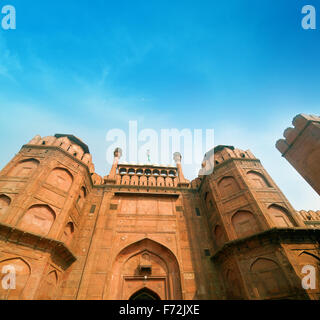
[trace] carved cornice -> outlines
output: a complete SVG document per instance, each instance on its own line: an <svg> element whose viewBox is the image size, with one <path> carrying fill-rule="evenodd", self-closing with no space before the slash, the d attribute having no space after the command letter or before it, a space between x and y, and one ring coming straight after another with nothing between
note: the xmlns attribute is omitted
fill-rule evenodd
<svg viewBox="0 0 320 320"><path fill-rule="evenodd" d="M315 243L320 242L320 229L293 228L273 228L266 231L251 235L251 236L230 241L226 243L211 256L211 260L218 260L222 256L227 256L233 253L235 249L238 253L245 249L249 249L248 242L252 248L252 243L255 242L259 243L259 245L276 244L284 243L288 244L293 243L297 244L300 243Z"/></svg>
<svg viewBox="0 0 320 320"><path fill-rule="evenodd" d="M74 262L76 261L76 257L66 245L62 242L46 237L26 231L16 228L6 224L0 223L0 241L8 242L41 251L51 253L53 259L58 258L63 264L62 268L66 269Z"/></svg>

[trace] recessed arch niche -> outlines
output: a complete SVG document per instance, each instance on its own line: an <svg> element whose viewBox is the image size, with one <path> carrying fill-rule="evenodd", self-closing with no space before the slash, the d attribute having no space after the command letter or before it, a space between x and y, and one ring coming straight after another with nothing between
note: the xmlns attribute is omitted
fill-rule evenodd
<svg viewBox="0 0 320 320"><path fill-rule="evenodd" d="M257 221L253 214L249 211L242 210L236 212L231 219L233 227L236 233L239 238L249 236L260 231L259 228Z"/></svg>
<svg viewBox="0 0 320 320"><path fill-rule="evenodd" d="M275 204L268 206L268 211L269 215L274 223L276 227L284 228L296 226L297 225L290 213L283 207Z"/></svg>
<svg viewBox="0 0 320 320"><path fill-rule="evenodd" d="M128 300L138 293L146 293L142 290L148 290L157 296L162 300L178 300L182 299L180 272L179 264L175 256L171 250L159 243L147 238L131 244L120 251L113 262L112 271L113 276L109 283L106 287L108 291L108 299L115 300Z"/></svg>
<svg viewBox="0 0 320 320"><path fill-rule="evenodd" d="M11 198L3 194L1 194L0 197L0 217L6 213L11 203Z"/></svg>
<svg viewBox="0 0 320 320"><path fill-rule="evenodd" d="M218 185L218 187L222 198L228 197L236 193L241 190L240 189L239 186L234 177L230 176L222 178L219 182Z"/></svg>
<svg viewBox="0 0 320 320"><path fill-rule="evenodd" d="M23 229L30 232L46 236L49 232L55 220L56 216L54 211L47 205L35 205L30 207L24 215L21 220L19 224L19 228Z"/></svg>
<svg viewBox="0 0 320 320"><path fill-rule="evenodd" d="M147 288L143 288L139 290L132 295L129 300L135 301L139 301L142 300L144 301L149 300L153 301L151 300L161 300L158 294L151 290Z"/></svg>
<svg viewBox="0 0 320 320"><path fill-rule="evenodd" d="M2 285L2 281L6 282L8 286L10 283L8 275L13 272L15 273L15 289L5 288L1 285L0 286L0 300L20 300L24 299L24 292L29 279L31 274L31 269L28 263L21 258L10 258L12 259L7 259L0 262L0 282Z"/></svg>
<svg viewBox="0 0 320 320"><path fill-rule="evenodd" d="M286 294L286 295L291 291L289 283L286 278L284 273L278 264L274 261L270 259L264 258L259 258L250 266L251 278L254 286L256 287L258 296L257 298L262 299L270 298L280 296Z"/></svg>
<svg viewBox="0 0 320 320"><path fill-rule="evenodd" d="M61 241L68 245L70 244L74 233L74 226L73 222L68 222L65 227L63 233Z"/></svg>
<svg viewBox="0 0 320 320"><path fill-rule="evenodd" d="M236 273L232 270L228 269L225 275L226 283L226 288L227 298L230 300L235 300L242 299L242 294L241 285L238 277Z"/></svg>
<svg viewBox="0 0 320 320"><path fill-rule="evenodd" d="M31 176L37 168L38 167L40 162L38 160L34 159L28 159L21 161L18 163L9 171L8 176L11 177L21 177L26 178Z"/></svg>
<svg viewBox="0 0 320 320"><path fill-rule="evenodd" d="M58 280L58 275L56 271L57 270L52 270L52 271L48 273L46 277L44 278L42 283L41 285L40 294L38 298L38 300L54 300L57 288Z"/></svg>
<svg viewBox="0 0 320 320"><path fill-rule="evenodd" d="M248 181L251 187L259 189L260 188L267 188L271 187L267 180L266 179L261 173L254 171L248 171L247 174Z"/></svg>
<svg viewBox="0 0 320 320"><path fill-rule="evenodd" d="M56 168L51 171L51 172L48 177L46 182L51 185L65 192L68 192L71 186L73 181L73 177L71 173L66 169L62 168Z"/></svg>

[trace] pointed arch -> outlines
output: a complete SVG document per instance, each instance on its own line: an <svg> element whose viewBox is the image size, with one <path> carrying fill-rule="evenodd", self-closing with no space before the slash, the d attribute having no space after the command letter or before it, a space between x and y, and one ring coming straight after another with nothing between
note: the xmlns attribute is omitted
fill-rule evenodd
<svg viewBox="0 0 320 320"><path fill-rule="evenodd" d="M85 187L81 187L77 201L77 203L80 209L81 210L85 201L85 200L87 193L86 189Z"/></svg>
<svg viewBox="0 0 320 320"><path fill-rule="evenodd" d="M240 188L236 180L233 176L225 176L227 177L223 177L218 183L218 188L222 197L227 197L240 191Z"/></svg>
<svg viewBox="0 0 320 320"><path fill-rule="evenodd" d="M249 184L254 188L267 188L271 187L270 183L267 180L264 176L264 175L256 171L252 170L247 172L247 176Z"/></svg>
<svg viewBox="0 0 320 320"><path fill-rule="evenodd" d="M73 222L68 222L65 227L62 237L61 241L67 243L65 244L69 245L72 239L74 231L74 226Z"/></svg>
<svg viewBox="0 0 320 320"><path fill-rule="evenodd" d="M4 194L1 194L0 197L0 217L6 213L11 203L11 198Z"/></svg>
<svg viewBox="0 0 320 320"><path fill-rule="evenodd" d="M26 212L19 223L19 227L33 233L44 235L48 234L56 218L56 215L54 211L51 207L47 205L38 204L30 207Z"/></svg>
<svg viewBox="0 0 320 320"><path fill-rule="evenodd" d="M311 256L320 262L320 257L319 257L312 253L304 250L305 251L302 251L299 255L300 257L303 253L304 254Z"/></svg>
<svg viewBox="0 0 320 320"><path fill-rule="evenodd" d="M241 299L242 298L242 294L241 285L239 279L234 271L230 269L229 268L225 274L226 283L226 287L227 295L228 299L233 300Z"/></svg>
<svg viewBox="0 0 320 320"><path fill-rule="evenodd" d="M2 270L5 270L5 268L8 268L8 272L15 272L15 289L6 289L0 286L0 300L18 300L22 299L26 287L31 274L31 268L28 262L24 260L24 259L20 257L11 258L0 261L0 284L8 275L8 273L2 273Z"/></svg>
<svg viewBox="0 0 320 320"><path fill-rule="evenodd" d="M136 301L143 300L161 300L161 299L157 293L150 289L146 287L142 287L142 288L135 292L129 299L130 300Z"/></svg>
<svg viewBox="0 0 320 320"><path fill-rule="evenodd" d="M70 189L73 181L73 176L70 172L70 171L64 168L56 167L58 168L53 169L49 175L46 181L49 184L67 193Z"/></svg>
<svg viewBox="0 0 320 320"><path fill-rule="evenodd" d="M268 207L268 212L274 223L276 227L290 227L297 226L297 225L292 216L287 209L281 206L276 204L273 204Z"/></svg>
<svg viewBox="0 0 320 320"><path fill-rule="evenodd" d="M55 295L57 287L59 276L58 278L58 274L56 270L52 270L47 274L43 280L42 285L41 283L40 293L38 297L38 300L51 300L55 299Z"/></svg>
<svg viewBox="0 0 320 320"><path fill-rule="evenodd" d="M21 177L26 178L31 176L40 164L39 160L32 158L28 159L25 159L19 162L9 171L8 176L11 177Z"/></svg>
<svg viewBox="0 0 320 320"><path fill-rule="evenodd" d="M283 295L285 294L287 295L291 291L289 283L284 273L277 262L269 258L259 257L251 264L250 271L253 282L257 289L258 293L260 299L265 299Z"/></svg>
<svg viewBox="0 0 320 320"><path fill-rule="evenodd" d="M159 243L148 238L145 238L128 245L121 249L115 257L112 267L112 274L115 276L105 288L109 291L110 299L129 299L133 294L141 289L144 285L144 276L147 276L147 287L157 293L161 299L181 299L182 295L179 263L175 255L170 249ZM147 265L145 260L142 256L147 253L149 258Z"/></svg>
<svg viewBox="0 0 320 320"><path fill-rule="evenodd" d="M260 229L257 222L255 217L254 216L250 211L241 210L239 211L238 211L232 216L231 221L234 229L238 237L246 237L252 234L256 233L260 231Z"/></svg>
<svg viewBox="0 0 320 320"><path fill-rule="evenodd" d="M123 248L118 252L117 257L121 257L126 255L126 253L132 251L133 248L137 248L135 249L140 252L146 251L153 252L158 252L161 256L161 252L165 252L166 253L163 257L167 257L179 266L178 260L173 252L168 248L162 244L149 238L144 238L140 240L139 240L128 245Z"/></svg>

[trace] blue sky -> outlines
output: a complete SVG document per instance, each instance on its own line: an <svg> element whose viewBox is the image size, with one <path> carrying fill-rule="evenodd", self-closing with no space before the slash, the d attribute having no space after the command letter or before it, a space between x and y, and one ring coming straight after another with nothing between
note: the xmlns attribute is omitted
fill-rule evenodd
<svg viewBox="0 0 320 320"><path fill-rule="evenodd" d="M0 167L4 166L24 143L37 134L44 136L60 133L73 133L89 145L98 174L105 175L109 169L105 155L108 145L105 138L108 131L114 128L128 130L128 120L138 120L139 129L152 128L158 131L162 128L213 128L215 132L215 144L230 144L245 150L249 149L256 155L296 209L320 209L320 198L280 154L274 146L297 113L320 114L320 29L307 31L301 28L301 8L308 4L315 5L320 19L320 1L280 0L275 3L267 0L193 1L144 1L70 0L66 1L14 0L0 0L0 8L6 4L15 5L17 13L17 29L8 31L0 29L0 124L1 146ZM189 179L195 178L194 168L184 168Z"/></svg>

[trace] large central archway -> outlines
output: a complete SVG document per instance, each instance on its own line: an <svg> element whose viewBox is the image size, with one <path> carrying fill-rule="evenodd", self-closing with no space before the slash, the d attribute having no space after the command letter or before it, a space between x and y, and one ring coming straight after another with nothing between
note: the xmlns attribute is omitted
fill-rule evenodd
<svg viewBox="0 0 320 320"><path fill-rule="evenodd" d="M178 300L182 299L182 295L179 265L175 255L166 247L150 239L143 239L128 246L119 252L114 261L112 268L112 273L111 278L104 295L104 299L119 300L139 299L140 300Z"/></svg>
<svg viewBox="0 0 320 320"><path fill-rule="evenodd" d="M147 288L145 288L138 291L134 294L131 296L129 300L137 301L142 300L146 301L147 300L161 300L157 293L156 293L149 289Z"/></svg>

